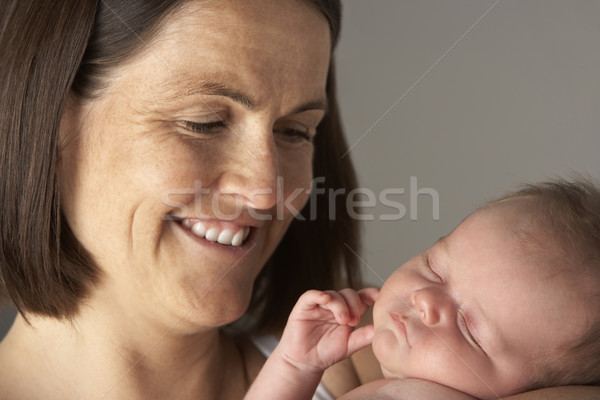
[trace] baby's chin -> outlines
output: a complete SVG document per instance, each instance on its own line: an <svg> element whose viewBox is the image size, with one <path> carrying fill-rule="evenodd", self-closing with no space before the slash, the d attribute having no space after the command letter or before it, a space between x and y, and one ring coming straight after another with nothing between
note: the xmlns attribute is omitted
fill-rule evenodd
<svg viewBox="0 0 600 400"><path fill-rule="evenodd" d="M397 345L395 336L388 330L381 330L375 332L372 344L372 350L380 365L383 376L387 379L398 379L407 378L406 374L399 370L399 363L394 352L390 351L393 347Z"/></svg>

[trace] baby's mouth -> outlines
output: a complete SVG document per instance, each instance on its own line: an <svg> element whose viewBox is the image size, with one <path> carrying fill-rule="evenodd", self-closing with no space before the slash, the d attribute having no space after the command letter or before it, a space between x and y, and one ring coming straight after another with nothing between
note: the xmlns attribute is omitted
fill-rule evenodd
<svg viewBox="0 0 600 400"><path fill-rule="evenodd" d="M181 220L181 226L188 230L198 237L203 238L211 242L216 242L220 244L235 247L239 247L243 245L250 232L250 226L237 227L237 230L229 227L222 227L218 222L194 220L189 218L185 218Z"/></svg>

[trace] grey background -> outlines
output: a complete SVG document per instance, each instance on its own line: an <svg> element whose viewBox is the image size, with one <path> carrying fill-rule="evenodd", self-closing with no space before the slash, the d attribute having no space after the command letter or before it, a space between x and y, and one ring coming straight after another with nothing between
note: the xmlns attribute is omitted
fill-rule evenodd
<svg viewBox="0 0 600 400"><path fill-rule="evenodd" d="M388 187L405 188L405 193L394 198L410 209L410 176L416 176L419 188L434 188L439 195L439 221L433 220L431 195L419 195L417 204L418 219L413 221L408 215L398 221L380 221L376 216L396 211L381 204L373 210L374 221L365 221L365 240L362 258L367 279L378 285L397 267L447 233L476 207L525 181L534 181L578 171L600 178L600 24L600 2L592 0L376 0L344 0L344 27L337 58L343 120L352 145L362 138L351 150L362 184L377 193Z"/></svg>
<svg viewBox="0 0 600 400"><path fill-rule="evenodd" d="M448 232L477 206L526 180L538 180L577 171L600 177L600 161L597 154L600 147L600 23L600 2L596 0L344 0L343 34L337 53L340 100L345 125L362 186L378 194L386 188L405 189L405 194L388 197L406 206L407 216L397 221L381 221L379 216L392 214L398 211L381 203L370 211L373 220L364 222L363 268L367 279L377 286L398 266ZM433 220L432 196L424 194L417 197L417 220L410 219L410 176L416 177L419 188L432 188L439 194L439 220ZM3 312L0 316L0 337L13 318Z"/></svg>

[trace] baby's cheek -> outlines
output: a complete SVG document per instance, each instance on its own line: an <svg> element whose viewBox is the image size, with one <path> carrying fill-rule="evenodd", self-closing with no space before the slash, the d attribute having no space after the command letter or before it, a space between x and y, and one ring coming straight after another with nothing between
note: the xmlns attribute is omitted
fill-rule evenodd
<svg viewBox="0 0 600 400"><path fill-rule="evenodd" d="M372 344L373 351L381 366L381 368L385 378L403 378L407 377L402 373L402 363L406 361L401 352L396 337L390 330L384 329L380 329L375 332Z"/></svg>

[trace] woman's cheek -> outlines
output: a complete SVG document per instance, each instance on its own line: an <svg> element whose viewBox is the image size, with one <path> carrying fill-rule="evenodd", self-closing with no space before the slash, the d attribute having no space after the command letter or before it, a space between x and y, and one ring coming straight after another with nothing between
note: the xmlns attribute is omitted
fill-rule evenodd
<svg viewBox="0 0 600 400"><path fill-rule="evenodd" d="M282 160L280 154L280 174L278 174L278 179L277 190L282 191L280 201L282 201L285 212L289 212L295 215L305 206L309 199L313 176L312 173L312 147L310 151L303 151L293 157L289 157Z"/></svg>

